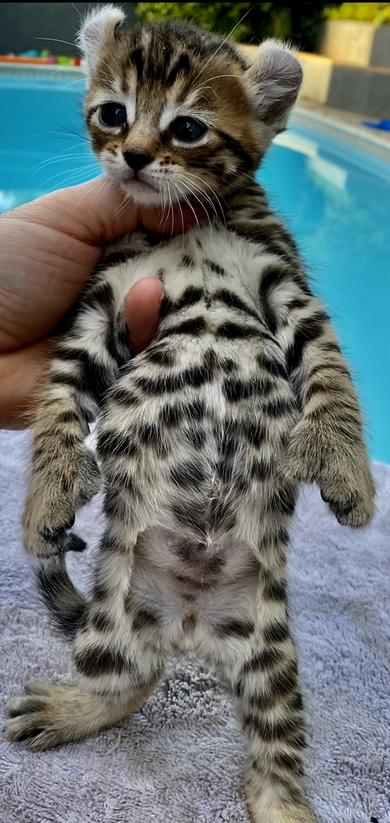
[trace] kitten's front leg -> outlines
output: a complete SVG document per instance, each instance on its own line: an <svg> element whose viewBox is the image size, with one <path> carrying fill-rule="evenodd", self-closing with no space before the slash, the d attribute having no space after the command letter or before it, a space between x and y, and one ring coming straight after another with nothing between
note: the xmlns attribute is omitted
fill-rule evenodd
<svg viewBox="0 0 390 823"><path fill-rule="evenodd" d="M281 275L268 284L267 293L268 311L273 320L275 334L285 354L289 377L302 409L302 416L292 433L285 470L292 479L318 483L322 495L341 524L356 527L367 525L374 512L374 489L364 437L360 410L355 390L347 367L338 345L332 325L319 300L313 297L301 273L293 272L281 263Z"/></svg>
<svg viewBox="0 0 390 823"><path fill-rule="evenodd" d="M289 446L287 471L290 477L307 482L316 482L320 488L322 497L341 524L353 527L361 527L366 525L374 514L374 487L365 446L354 430L357 422L351 415L342 416L341 412L327 413L325 405L332 403L331 391L323 391L323 408L320 403L311 413L310 409L306 410L302 419L296 426Z"/></svg>
<svg viewBox="0 0 390 823"><path fill-rule="evenodd" d="M43 557L70 549L83 549L83 541L66 531L73 525L76 511L96 494L100 485L100 472L94 455L83 442L88 430L87 419L93 419L105 392L113 382L118 372L118 363L115 350L115 334L111 327L113 311L108 311L107 303L114 299L109 284L99 283L81 304L67 336L57 344L50 366L47 384L42 395L33 429L33 446L31 472L26 505L23 520L25 547L34 556Z"/></svg>

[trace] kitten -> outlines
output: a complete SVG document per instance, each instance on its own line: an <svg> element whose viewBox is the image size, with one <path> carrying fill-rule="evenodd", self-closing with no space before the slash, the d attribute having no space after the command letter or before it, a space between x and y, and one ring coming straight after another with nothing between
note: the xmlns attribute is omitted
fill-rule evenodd
<svg viewBox="0 0 390 823"><path fill-rule="evenodd" d="M26 548L41 560L40 581L51 612L73 643L77 680L67 685L28 684L25 696L9 700L8 736L37 751L92 734L140 709L163 672L166 656L189 647L216 670L234 697L248 745L246 795L253 823L310 823L315 818L303 791L304 723L295 646L289 630L286 585L288 530L300 481L316 482L340 523L359 527L368 522L373 512L373 489L356 395L327 313L311 291L294 241L270 209L254 174L274 135L284 128L301 83L301 66L282 43L267 40L251 66L227 41L179 23L123 29L123 11L108 5L88 16L80 36L89 71L85 113L94 148L110 176L128 196L143 204L196 203L197 198L216 209L207 226L193 227L184 237L159 239L142 231L124 238L105 258L90 281L53 353L48 383L35 418L31 481L23 524ZM103 477L105 529L99 548L93 590L87 602L74 588L65 569L65 551L84 547L71 530L76 510L96 493ZM160 327L153 344L132 358L123 317L123 298L137 279L154 274L166 288ZM92 418L97 418L99 466L84 442Z"/></svg>

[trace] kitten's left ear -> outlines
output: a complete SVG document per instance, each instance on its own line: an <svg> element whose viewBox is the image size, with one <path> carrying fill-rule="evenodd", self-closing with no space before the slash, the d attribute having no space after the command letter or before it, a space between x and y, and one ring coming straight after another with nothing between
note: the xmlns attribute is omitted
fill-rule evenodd
<svg viewBox="0 0 390 823"><path fill-rule="evenodd" d="M270 126L276 132L284 128L289 112L297 97L303 76L301 65L285 43L274 39L268 39L260 47L259 54L254 62L246 72L246 80L249 93L257 111L260 120Z"/></svg>
<svg viewBox="0 0 390 823"><path fill-rule="evenodd" d="M89 78L92 75L98 61L102 47L110 38L114 37L116 29L119 27L125 18L125 14L122 9L111 4L93 8L86 17L80 30L77 37L77 41L85 58Z"/></svg>

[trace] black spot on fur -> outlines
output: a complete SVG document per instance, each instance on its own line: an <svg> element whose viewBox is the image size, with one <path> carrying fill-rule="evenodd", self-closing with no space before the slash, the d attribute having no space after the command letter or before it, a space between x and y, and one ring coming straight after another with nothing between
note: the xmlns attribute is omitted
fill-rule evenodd
<svg viewBox="0 0 390 823"><path fill-rule="evenodd" d="M158 339L164 339L170 336L177 335L187 335L195 337L199 336L207 331L207 325L206 320L200 316L185 320L178 324L169 328L165 329L159 333Z"/></svg>
<svg viewBox="0 0 390 823"><path fill-rule="evenodd" d="M215 628L217 634L221 637L227 637L231 636L243 638L247 638L254 632L254 623L250 620L239 620L237 619L218 624Z"/></svg>
<svg viewBox="0 0 390 823"><path fill-rule="evenodd" d="M89 647L75 654L74 659L77 669L86 676L90 677L113 674L121 674L128 669L128 665L124 657L119 652L108 647L97 646L93 647Z"/></svg>
<svg viewBox="0 0 390 823"><path fill-rule="evenodd" d="M57 423L62 424L67 424L71 423L78 424L80 423L80 419L79 415L76 411L70 410L66 410L68 411L61 412L56 418Z"/></svg>
<svg viewBox="0 0 390 823"><path fill-rule="evenodd" d="M191 62L189 57L187 53L183 52L178 58L170 70L167 77L166 82L167 86L173 85L177 78L180 73L185 73L189 71L191 67Z"/></svg>
<svg viewBox="0 0 390 823"><path fill-rule="evenodd" d="M136 70L138 76L138 80L141 81L143 76L144 66L145 59L143 51L141 47L137 47L131 52L129 58L129 62L133 65Z"/></svg>
<svg viewBox="0 0 390 823"><path fill-rule="evenodd" d="M287 624L281 621L276 620L271 622L265 626L263 632L264 638L267 643L274 643L283 642L289 638L289 630Z"/></svg>
<svg viewBox="0 0 390 823"><path fill-rule="evenodd" d="M278 398L278 397L268 401L262 405L262 409L265 414L271 417L280 417L287 413L292 412L293 406L291 400L287 400L283 398Z"/></svg>
<svg viewBox="0 0 390 823"><path fill-rule="evenodd" d="M184 434L188 442L198 450L202 449L204 447L206 440L206 433L204 429L196 428L191 428L185 430Z"/></svg>
<svg viewBox="0 0 390 823"><path fill-rule="evenodd" d="M120 386L113 389L110 393L109 397L114 401L120 405L128 408L138 404L140 400L137 396L130 391L123 387Z"/></svg>
<svg viewBox="0 0 390 823"><path fill-rule="evenodd" d="M302 760L300 756L294 753L279 752L281 753L275 753L273 757L273 761L278 768L285 769L293 772L297 774L302 776L304 771L303 766Z"/></svg>
<svg viewBox="0 0 390 823"><path fill-rule="evenodd" d="M203 262L205 266L206 266L214 273L222 277L226 275L226 272L224 268L210 259L205 259Z"/></svg>
<svg viewBox="0 0 390 823"><path fill-rule="evenodd" d="M174 366L175 362L175 357L173 353L164 348L158 347L157 346L149 349L146 354L148 361L159 366L170 367Z"/></svg>
<svg viewBox="0 0 390 823"><path fill-rule="evenodd" d="M143 609L139 609L135 614L133 618L132 624L134 631L139 631L157 625L159 621L157 616L149 610Z"/></svg>
<svg viewBox="0 0 390 823"><path fill-rule="evenodd" d="M183 418L184 412L185 407L181 404L176 403L176 404L165 405L160 411L159 416L159 421L167 426L172 427L176 426L180 423Z"/></svg>
<svg viewBox="0 0 390 823"><path fill-rule="evenodd" d="M129 249L121 249L116 251L110 252L102 261L102 267L105 270L119 264L125 263L129 260L134 258L139 255L139 252Z"/></svg>
<svg viewBox="0 0 390 823"><path fill-rule="evenodd" d="M258 338L260 334L259 330L252 326L243 325L229 321L227 321L216 328L215 336L218 337L233 340L240 339Z"/></svg>
<svg viewBox="0 0 390 823"><path fill-rule="evenodd" d="M153 379L153 378L138 377L136 381L137 387L147 394L158 395L165 393L170 393L178 391L188 386L197 388L209 381L210 377L208 368L203 365L192 367L175 374Z"/></svg>
<svg viewBox="0 0 390 823"><path fill-rule="evenodd" d="M269 600L280 601L286 601L287 597L286 583L282 580L278 581L271 578L264 581L263 594L264 598Z"/></svg>
<svg viewBox="0 0 390 823"><path fill-rule="evenodd" d="M254 459L252 463L250 473L252 479L262 482L268 480L272 476L273 468L272 463L263 458L264 459Z"/></svg>
<svg viewBox="0 0 390 823"><path fill-rule="evenodd" d="M227 289L220 289L211 296L212 301L218 301L232 309L235 309L253 318L258 321L260 321L260 315L253 308L249 306L237 295L233 292Z"/></svg>
<svg viewBox="0 0 390 823"><path fill-rule="evenodd" d="M112 631L114 628L114 623L111 617L104 612L95 612L90 619L91 625L98 631Z"/></svg>
<svg viewBox="0 0 390 823"><path fill-rule="evenodd" d="M161 317L165 317L169 314L175 313L187 308L195 304L204 298L204 292L202 288L192 286L188 286L180 297L176 301L172 301L167 295L165 295L161 304L160 313Z"/></svg>
<svg viewBox="0 0 390 823"><path fill-rule="evenodd" d="M145 423L138 426L137 432L140 442L145 445L155 449L157 456L164 458L169 454L169 444L163 435L160 427L154 424L149 424Z"/></svg>
<svg viewBox="0 0 390 823"><path fill-rule="evenodd" d="M238 171L241 172L253 170L255 165L256 160L246 151L241 143L231 135L227 134L225 131L217 130L217 133L220 138L224 142L226 147L239 161Z"/></svg>
<svg viewBox="0 0 390 823"><path fill-rule="evenodd" d="M330 321L328 315L324 312L318 311L310 317L303 320L298 323L296 328L293 342L288 349L286 353L286 361L288 373L292 374L301 364L305 348L311 342L315 341L323 334L325 324Z"/></svg>
<svg viewBox="0 0 390 823"><path fill-rule="evenodd" d="M223 390L226 398L232 402L238 402L244 399L258 395L264 397L272 390L273 384L267 377L255 380L243 380L236 378L225 379L223 385Z"/></svg>
<svg viewBox="0 0 390 823"><path fill-rule="evenodd" d="M258 364L260 368L265 370L275 377L281 377L286 379L288 377L287 370L285 364L276 359L272 360L263 354L259 354L256 358Z"/></svg>
<svg viewBox="0 0 390 823"><path fill-rule="evenodd" d="M109 458L111 455L116 454L122 456L131 457L135 455L137 451L137 444L130 436L111 430L105 430L99 434L97 442L97 453L104 458Z"/></svg>
<svg viewBox="0 0 390 823"><path fill-rule="evenodd" d="M205 474L201 465L201 464L194 460L179 464L171 469L170 474L171 479L175 484L181 488L191 488L195 487L198 488L205 480Z"/></svg>
<svg viewBox="0 0 390 823"><path fill-rule="evenodd" d="M289 740L296 735L301 736L301 732L302 724L300 720L293 717L289 717L273 721L265 717L260 718L256 715L248 714L244 718L243 723L245 728L249 729L256 733L263 740L270 742L274 740Z"/></svg>
<svg viewBox="0 0 390 823"><path fill-rule="evenodd" d="M59 563L55 566L53 562L53 566L41 567L37 573L38 584L40 593L59 631L69 639L73 639L77 631L85 619L87 612L87 603L75 588L67 573L66 568Z"/></svg>
<svg viewBox="0 0 390 823"><path fill-rule="evenodd" d="M268 671L273 668L283 659L282 653L276 648L271 647L255 654L243 665L241 674L244 675L258 671Z"/></svg>

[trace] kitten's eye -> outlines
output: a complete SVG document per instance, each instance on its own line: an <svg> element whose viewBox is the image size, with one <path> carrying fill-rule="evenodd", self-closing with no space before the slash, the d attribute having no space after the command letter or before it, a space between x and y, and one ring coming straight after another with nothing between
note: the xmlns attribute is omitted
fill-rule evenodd
<svg viewBox="0 0 390 823"><path fill-rule="evenodd" d="M198 141L207 131L207 126L195 119L190 117L178 116L171 124L169 129L172 136L181 142L186 143L190 143Z"/></svg>
<svg viewBox="0 0 390 823"><path fill-rule="evenodd" d="M121 126L127 122L127 115L125 106L118 103L105 103L100 108L100 117L102 124L111 127L117 127Z"/></svg>

